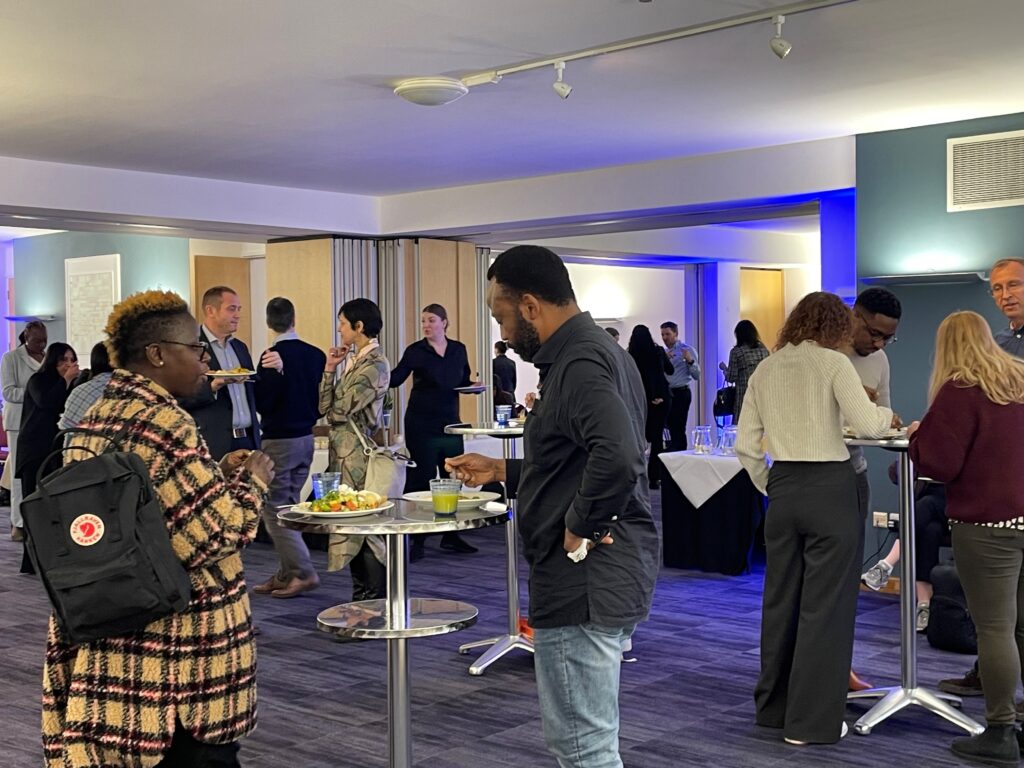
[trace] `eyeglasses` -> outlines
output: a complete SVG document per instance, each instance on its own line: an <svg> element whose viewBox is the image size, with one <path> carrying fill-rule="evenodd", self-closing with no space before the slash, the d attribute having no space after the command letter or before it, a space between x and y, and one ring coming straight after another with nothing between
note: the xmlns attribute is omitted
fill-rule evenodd
<svg viewBox="0 0 1024 768"><path fill-rule="evenodd" d="M885 346L890 346L898 341L896 334L887 334L872 327L863 316L859 312L855 312L855 314L868 331L869 335L873 342L880 342Z"/></svg>
<svg viewBox="0 0 1024 768"><path fill-rule="evenodd" d="M210 353L208 347L204 344L200 342L183 342L171 340L159 340L153 344L159 343L170 344L189 347L198 353L199 360L201 363L210 359Z"/></svg>
<svg viewBox="0 0 1024 768"><path fill-rule="evenodd" d="M1001 284L995 284L990 287L990 293L994 298L1002 295L1005 293L1018 293L1024 286L1024 281L1016 280L1010 280L1005 285Z"/></svg>

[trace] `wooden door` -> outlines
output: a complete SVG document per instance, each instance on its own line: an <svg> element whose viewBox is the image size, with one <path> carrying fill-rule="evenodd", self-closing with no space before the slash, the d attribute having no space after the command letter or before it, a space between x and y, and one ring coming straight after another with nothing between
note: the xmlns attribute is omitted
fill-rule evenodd
<svg viewBox="0 0 1024 768"><path fill-rule="evenodd" d="M785 319L783 270L773 269L740 268L740 319L748 319L754 323L766 347L772 349Z"/></svg>
<svg viewBox="0 0 1024 768"><path fill-rule="evenodd" d="M201 302L203 294L211 287L221 285L229 287L236 292L239 297L242 308L241 318L236 336L251 347L251 331L253 322L264 322L265 307L251 307L250 267L248 259L238 258L195 255L193 265L194 272L193 287L193 310L201 324L203 316Z"/></svg>

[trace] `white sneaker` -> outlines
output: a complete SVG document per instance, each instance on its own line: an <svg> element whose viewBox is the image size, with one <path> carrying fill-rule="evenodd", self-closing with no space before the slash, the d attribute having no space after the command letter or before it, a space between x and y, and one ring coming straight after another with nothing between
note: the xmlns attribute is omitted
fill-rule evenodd
<svg viewBox="0 0 1024 768"><path fill-rule="evenodd" d="M787 744L799 746L805 746L809 744L809 742L786 738L784 740ZM848 733L848 725L844 720L841 727L840 740L846 737Z"/></svg>
<svg viewBox="0 0 1024 768"><path fill-rule="evenodd" d="M928 626L930 615L930 606L928 602L921 602L917 604L915 624L916 624L916 632L921 633L926 632Z"/></svg>
<svg viewBox="0 0 1024 768"><path fill-rule="evenodd" d="M861 578L865 585L874 591L878 591L885 586L894 568L884 560L880 560L873 566L863 573Z"/></svg>

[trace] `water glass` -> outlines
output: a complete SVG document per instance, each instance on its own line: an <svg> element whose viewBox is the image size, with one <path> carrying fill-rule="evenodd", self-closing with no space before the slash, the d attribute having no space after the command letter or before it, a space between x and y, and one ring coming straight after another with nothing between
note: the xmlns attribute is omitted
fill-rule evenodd
<svg viewBox="0 0 1024 768"><path fill-rule="evenodd" d="M312 478L312 487L315 500L322 498L329 492L339 490L343 474L335 472L325 472L323 473L313 473Z"/></svg>
<svg viewBox="0 0 1024 768"><path fill-rule="evenodd" d="M496 421L499 427L507 427L512 414L512 405L498 405L495 407L496 415Z"/></svg>
<svg viewBox="0 0 1024 768"><path fill-rule="evenodd" d="M714 446L711 435L711 426L698 426L693 429L692 434L693 451L697 454L708 454L712 453Z"/></svg>
<svg viewBox="0 0 1024 768"><path fill-rule="evenodd" d="M719 442L718 449L721 454L731 456L735 455L735 449L737 433L737 426L728 426L723 429Z"/></svg>
<svg viewBox="0 0 1024 768"><path fill-rule="evenodd" d="M454 515L457 510L459 495L462 488L462 480L441 478L430 480L430 487L434 512L439 515Z"/></svg>

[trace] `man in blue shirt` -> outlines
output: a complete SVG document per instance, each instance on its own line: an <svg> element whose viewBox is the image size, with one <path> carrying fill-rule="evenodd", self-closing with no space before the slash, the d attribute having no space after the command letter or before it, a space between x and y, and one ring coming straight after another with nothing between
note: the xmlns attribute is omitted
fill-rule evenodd
<svg viewBox="0 0 1024 768"><path fill-rule="evenodd" d="M674 368L674 373L665 375L669 382L672 398L667 420L670 437L667 451L682 451L687 449L687 438L686 431L688 412L692 401L691 382L699 377L700 371L696 350L679 339L678 326L675 322L667 321L660 325L661 335L669 359Z"/></svg>

